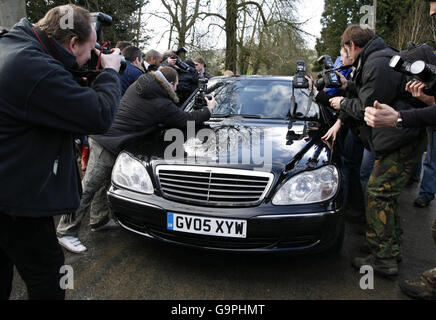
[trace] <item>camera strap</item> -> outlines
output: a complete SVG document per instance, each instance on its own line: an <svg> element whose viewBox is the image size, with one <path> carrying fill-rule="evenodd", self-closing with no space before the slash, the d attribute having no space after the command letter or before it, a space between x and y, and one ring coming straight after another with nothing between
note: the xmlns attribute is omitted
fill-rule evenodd
<svg viewBox="0 0 436 320"><path fill-rule="evenodd" d="M37 28L33 27L32 29L36 37L46 52L57 60L60 60L60 56L58 51L50 38L51 37L48 37L47 33ZM50 48L52 49L50 51L49 47Z"/></svg>
<svg viewBox="0 0 436 320"><path fill-rule="evenodd" d="M97 62L96 71L98 71L100 69L101 65L101 57L103 50L106 46L110 44L109 42L103 42L100 49L100 53L99 53Z"/></svg>

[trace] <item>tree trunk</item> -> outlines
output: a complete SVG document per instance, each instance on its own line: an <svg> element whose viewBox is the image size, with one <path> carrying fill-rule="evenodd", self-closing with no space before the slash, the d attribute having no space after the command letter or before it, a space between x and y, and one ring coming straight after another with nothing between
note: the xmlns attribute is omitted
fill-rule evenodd
<svg viewBox="0 0 436 320"><path fill-rule="evenodd" d="M14 24L16 24L22 18L26 17L26 5L25 0L0 0L0 27L8 29L12 28Z"/></svg>
<svg viewBox="0 0 436 320"><path fill-rule="evenodd" d="M238 13L237 0L227 0L226 13L226 21L225 25L226 29L226 51L225 68L232 71L236 74L237 64L236 66L237 56L237 15Z"/></svg>
<svg viewBox="0 0 436 320"><path fill-rule="evenodd" d="M178 41L178 48L183 47L185 47L186 43L186 31L184 30L179 30ZM183 57L182 58L183 60Z"/></svg>

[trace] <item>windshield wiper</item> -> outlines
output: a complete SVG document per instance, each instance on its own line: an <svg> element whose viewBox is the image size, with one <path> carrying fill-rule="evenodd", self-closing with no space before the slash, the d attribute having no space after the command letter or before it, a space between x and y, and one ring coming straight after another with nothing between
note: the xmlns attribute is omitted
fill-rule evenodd
<svg viewBox="0 0 436 320"><path fill-rule="evenodd" d="M238 114L214 114L213 117L216 118L228 118L237 117L248 118L257 119L261 119L264 118L260 115L256 115Z"/></svg>

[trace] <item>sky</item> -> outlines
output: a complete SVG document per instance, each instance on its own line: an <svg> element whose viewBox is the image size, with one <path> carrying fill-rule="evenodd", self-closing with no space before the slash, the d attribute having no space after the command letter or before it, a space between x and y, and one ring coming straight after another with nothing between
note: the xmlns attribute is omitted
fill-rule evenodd
<svg viewBox="0 0 436 320"><path fill-rule="evenodd" d="M322 26L321 25L321 18L324 8L324 0L301 0L297 8L298 12L299 21L308 21L303 28L303 30L319 37ZM147 16L147 23L146 28L154 31L147 34L152 37L146 49L155 49L161 52L167 50L168 44L168 33L164 32L169 29L169 24L161 19L148 15ZM225 36L223 32L215 31L211 38L213 43L211 46L218 48L225 48ZM164 8L160 0L150 0L150 2L146 8L146 12L153 12L155 13L164 11ZM307 43L309 48L314 49L316 42L316 38L314 37L306 36Z"/></svg>
<svg viewBox="0 0 436 320"><path fill-rule="evenodd" d="M303 27L304 31L308 32L316 36L316 37L320 37L320 33L322 28L321 22L322 14L324 10L324 0L315 0L305 1L303 0L298 8L299 13L302 21L309 20L304 28ZM316 42L316 38L312 37L307 37L308 44L309 48L314 49Z"/></svg>

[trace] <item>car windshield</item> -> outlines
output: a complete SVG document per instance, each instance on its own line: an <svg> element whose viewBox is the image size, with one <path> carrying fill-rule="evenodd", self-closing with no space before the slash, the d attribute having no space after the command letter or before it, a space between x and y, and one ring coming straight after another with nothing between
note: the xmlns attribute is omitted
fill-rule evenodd
<svg viewBox="0 0 436 320"><path fill-rule="evenodd" d="M253 80L233 79L220 79L216 80L211 80L208 85L208 92L215 96L217 103L213 116L214 118L238 116L254 118L273 119L289 119L291 105L292 89L292 82L285 80L274 80L270 79L264 80L257 79ZM297 108L294 117L301 118L319 119L319 108L317 104L309 101L309 90L295 89L295 99ZM187 107L187 111L192 110L195 98ZM309 112L306 114L308 107L310 108Z"/></svg>

